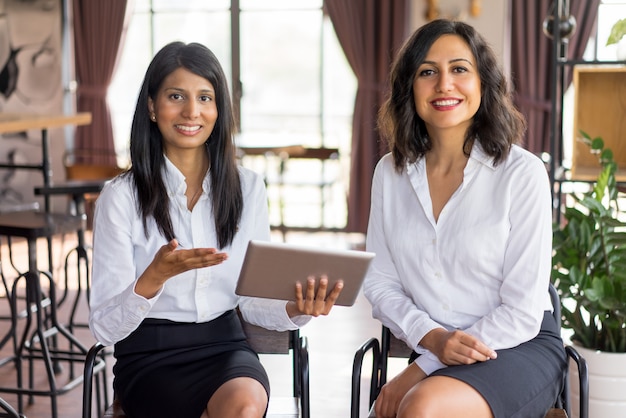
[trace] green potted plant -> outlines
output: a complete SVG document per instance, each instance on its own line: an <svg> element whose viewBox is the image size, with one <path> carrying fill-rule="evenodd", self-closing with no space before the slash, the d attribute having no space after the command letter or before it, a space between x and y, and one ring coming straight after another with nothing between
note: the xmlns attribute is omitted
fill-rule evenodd
<svg viewBox="0 0 626 418"><path fill-rule="evenodd" d="M591 152L598 155L601 168L598 177L590 190L581 195L571 194L575 203L564 208L563 221L555 225L553 237L553 261L552 280L561 295L562 327L571 333L571 339L588 363L590 380L590 408L600 407L594 394L604 390L601 382L608 381L614 387L624 387L626 381L626 293L626 223L620 220L622 213L618 205L618 186L616 180L617 165L614 160L612 151L604 147L604 141L600 138L593 138L581 131L582 140L589 145ZM590 409L590 416L626 416L624 409L625 399L608 399L604 393L600 398L606 399L610 409L620 405L620 411L604 409L594 412Z"/></svg>

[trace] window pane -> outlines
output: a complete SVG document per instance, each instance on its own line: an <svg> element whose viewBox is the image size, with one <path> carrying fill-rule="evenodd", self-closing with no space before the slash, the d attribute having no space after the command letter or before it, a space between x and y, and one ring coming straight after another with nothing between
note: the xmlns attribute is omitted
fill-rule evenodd
<svg viewBox="0 0 626 418"><path fill-rule="evenodd" d="M350 147L352 126L352 118L357 84L355 76L340 46L330 19L326 18L324 22L323 73L323 112L322 116L324 129L324 145L328 147L339 147L342 155L348 155Z"/></svg>
<svg viewBox="0 0 626 418"><path fill-rule="evenodd" d="M130 128L135 108L136 102L147 67L152 57L149 45L150 22L149 13L135 13L127 30L124 47L111 84L108 91L107 97L112 117L113 131L116 151L118 155L118 161L122 167L127 165L129 160L128 147L130 136Z"/></svg>
<svg viewBox="0 0 626 418"><path fill-rule="evenodd" d="M138 13L149 12L150 10L150 6L151 0L134 0L133 7L133 9L132 9L134 13Z"/></svg>
<svg viewBox="0 0 626 418"><path fill-rule="evenodd" d="M240 8L243 10L250 9L254 9L258 10L262 9L271 10L282 10L309 9L321 9L323 4L323 0L296 0L298 1L290 0L240 0Z"/></svg>
<svg viewBox="0 0 626 418"><path fill-rule="evenodd" d="M222 12L202 12L197 11L182 13L178 12L160 13L154 15L154 38L155 52L171 41L181 41L186 43L195 42L201 43L208 47L218 58L227 76L230 87L231 66L230 15L228 11Z"/></svg>
<svg viewBox="0 0 626 418"><path fill-rule="evenodd" d="M194 11L228 10L230 7L230 0L186 0L182 1L164 0L152 0L153 6L155 12L172 11L189 11L196 12Z"/></svg>
<svg viewBox="0 0 626 418"><path fill-rule="evenodd" d="M598 11L598 37L597 39L598 59L603 60L608 60L612 61L617 59L617 44L606 46L607 41L612 27L614 23L621 19L626 17L626 2L622 1L618 2L614 1L613 4L601 4Z"/></svg>
<svg viewBox="0 0 626 418"><path fill-rule="evenodd" d="M322 10L311 11L271 12L241 12L241 54L243 95L241 105L241 117L242 131L272 131L313 134L319 143L320 129L320 91L321 87L320 42L322 19Z"/></svg>

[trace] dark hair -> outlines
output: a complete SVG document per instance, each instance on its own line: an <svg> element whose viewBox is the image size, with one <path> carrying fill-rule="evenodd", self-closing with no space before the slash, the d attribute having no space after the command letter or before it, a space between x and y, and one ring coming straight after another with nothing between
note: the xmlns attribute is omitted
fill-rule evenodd
<svg viewBox="0 0 626 418"><path fill-rule="evenodd" d="M159 229L168 241L175 237L169 213L169 199L162 175L165 159L163 152L163 137L156 124L150 121L148 106L148 97L154 101L164 79L177 69L183 68L209 81L214 87L218 117L212 132L206 141L206 150L210 161L211 195L213 206L213 215L219 247L223 248L231 244L237 229L243 208L243 200L233 137L236 127L226 77L216 56L206 47L197 43L185 44L181 42L173 42L162 48L154 57L148 68L139 95L131 127L130 144L131 169L138 199L138 212L141 214L145 230L149 216L153 216Z"/></svg>
<svg viewBox="0 0 626 418"><path fill-rule="evenodd" d="M423 62L433 43L441 36L449 34L461 37L468 45L476 60L481 84L481 103L468 130L464 144L464 152L469 155L474 140L478 140L487 154L493 157L495 166L506 158L513 143L521 142L526 126L524 118L514 105L507 81L498 63L494 52L482 36L471 26L462 22L438 19L421 27L405 42L392 65L390 77L391 87L390 96L379 111L378 124L381 134L389 143L396 169L400 171L404 165L423 157L432 147L424 122L416 112L413 91L413 82L418 68Z"/></svg>

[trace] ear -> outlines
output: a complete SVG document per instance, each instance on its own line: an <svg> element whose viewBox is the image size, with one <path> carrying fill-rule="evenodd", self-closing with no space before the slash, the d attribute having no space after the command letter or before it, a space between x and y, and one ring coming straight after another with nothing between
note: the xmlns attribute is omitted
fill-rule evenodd
<svg viewBox="0 0 626 418"><path fill-rule="evenodd" d="M154 112L154 102L151 97L148 97L148 106L149 114L153 114Z"/></svg>

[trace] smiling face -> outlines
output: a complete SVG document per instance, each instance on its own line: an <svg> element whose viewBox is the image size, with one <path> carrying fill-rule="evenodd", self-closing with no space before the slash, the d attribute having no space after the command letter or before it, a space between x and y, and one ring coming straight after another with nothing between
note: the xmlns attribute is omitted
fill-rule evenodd
<svg viewBox="0 0 626 418"><path fill-rule="evenodd" d="M184 68L178 68L164 79L154 99L148 98L148 109L163 136L163 148L166 155L177 150L192 149L204 146L214 128L218 113L214 87L207 79L195 74Z"/></svg>
<svg viewBox="0 0 626 418"><path fill-rule="evenodd" d="M481 103L481 84L476 61L467 43L460 37L456 35L443 35L433 43L424 61L417 69L413 83L413 89L416 112L424 121L430 137L435 137L444 132L457 132L464 138L468 128Z"/></svg>

